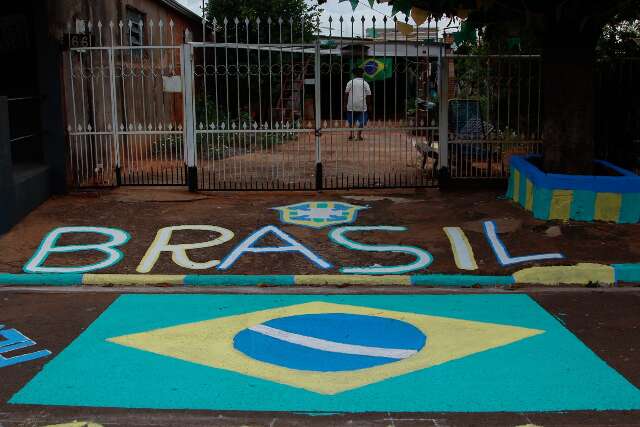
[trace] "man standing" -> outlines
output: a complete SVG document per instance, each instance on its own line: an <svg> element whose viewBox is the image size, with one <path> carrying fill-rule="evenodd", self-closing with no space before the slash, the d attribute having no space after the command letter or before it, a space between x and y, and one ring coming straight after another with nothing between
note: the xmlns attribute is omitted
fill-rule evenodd
<svg viewBox="0 0 640 427"><path fill-rule="evenodd" d="M358 67L353 70L354 78L347 83L345 90L347 117L347 121L351 130L349 140L354 139L354 133L353 128L358 126L358 140L363 140L362 133L362 129L368 120L368 114L367 112L369 100L369 96L371 96L371 90L369 85L363 78L364 72L363 68Z"/></svg>

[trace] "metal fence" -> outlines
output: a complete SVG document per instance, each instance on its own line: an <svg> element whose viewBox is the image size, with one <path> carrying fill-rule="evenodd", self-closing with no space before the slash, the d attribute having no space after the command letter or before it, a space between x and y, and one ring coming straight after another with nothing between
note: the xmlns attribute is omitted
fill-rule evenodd
<svg viewBox="0 0 640 427"><path fill-rule="evenodd" d="M597 62L595 77L596 82L595 117L595 136L596 152L599 158L610 160L616 164L640 173L640 58L607 58Z"/></svg>
<svg viewBox="0 0 640 427"><path fill-rule="evenodd" d="M89 24L87 43L71 45L65 57L66 73L70 174L76 186L141 185L189 185L192 190L271 190L415 187L437 185L438 170L446 166L453 178L505 178L512 154L542 152L542 132L540 124L540 64L536 56L460 56L452 54L435 21L406 35L396 30L396 19L332 18L322 34L312 33L303 23L278 19L214 19L203 23L203 41L189 42L189 35L175 34L172 22ZM369 90L367 116L348 112L346 89L357 66L364 69ZM139 32L146 44L139 46Z"/></svg>
<svg viewBox="0 0 640 427"><path fill-rule="evenodd" d="M449 141L449 169L453 178L503 178L508 176L510 157L516 154L542 154L541 99L541 67L539 55L450 55L445 66L454 68L449 74L449 92L454 98L449 100L448 117Z"/></svg>

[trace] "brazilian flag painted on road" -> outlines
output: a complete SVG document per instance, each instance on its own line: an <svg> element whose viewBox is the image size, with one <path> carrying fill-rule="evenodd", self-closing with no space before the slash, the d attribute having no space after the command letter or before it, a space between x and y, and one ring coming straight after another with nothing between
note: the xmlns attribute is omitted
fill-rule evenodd
<svg viewBox="0 0 640 427"><path fill-rule="evenodd" d="M640 391L583 344L553 316L526 295L173 295L122 295L69 346L46 365L9 403L18 404L128 408L213 410L332 412L524 412L581 410L640 410Z"/></svg>
<svg viewBox="0 0 640 427"><path fill-rule="evenodd" d="M358 66L364 69L364 78L370 81L383 80L389 78L393 75L393 67L391 58L372 58L367 58L358 63Z"/></svg>

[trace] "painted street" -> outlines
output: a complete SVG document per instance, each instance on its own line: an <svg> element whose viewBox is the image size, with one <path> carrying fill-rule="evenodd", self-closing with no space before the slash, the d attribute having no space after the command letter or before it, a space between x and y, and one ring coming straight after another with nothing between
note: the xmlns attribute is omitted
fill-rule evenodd
<svg viewBox="0 0 640 427"><path fill-rule="evenodd" d="M277 418L276 425L344 425L356 420L375 425L512 425L533 424L634 425L640 415L640 363L637 359L640 293L633 290L584 290L522 293L433 293L382 295L351 291L341 294L276 294L275 290L251 294L163 294L76 293L0 293L0 309L3 314L0 347L2 382L0 412L4 425L45 425L80 419L106 425L150 425L155 422L165 425L268 425ZM21 346L11 341L18 330L23 337ZM25 314L25 305L34 308Z"/></svg>
<svg viewBox="0 0 640 427"><path fill-rule="evenodd" d="M389 191L371 195L342 192L319 194L305 193L269 195L257 194L207 196L168 190L160 194L145 189L77 194L50 200L0 239L0 284L57 286L108 285L239 286L372 285L423 286L474 286L559 285L622 285L640 282L640 256L637 227L629 224L594 224L566 223L548 224L532 218L512 203L505 204L498 192Z"/></svg>

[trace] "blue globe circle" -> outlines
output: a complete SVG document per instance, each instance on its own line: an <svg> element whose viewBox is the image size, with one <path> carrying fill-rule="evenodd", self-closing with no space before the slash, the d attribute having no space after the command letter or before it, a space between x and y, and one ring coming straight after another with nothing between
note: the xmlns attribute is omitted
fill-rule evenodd
<svg viewBox="0 0 640 427"><path fill-rule="evenodd" d="M234 348L251 358L267 363L292 369L309 371L332 372L362 369L397 362L412 356L425 346L427 338L418 328L406 322L384 317L344 313L326 313L322 314L307 314L278 318L242 330L234 338Z"/></svg>
<svg viewBox="0 0 640 427"><path fill-rule="evenodd" d="M369 61L364 64L363 68L365 72L369 75L373 75L377 72L378 68L378 63L374 61Z"/></svg>

